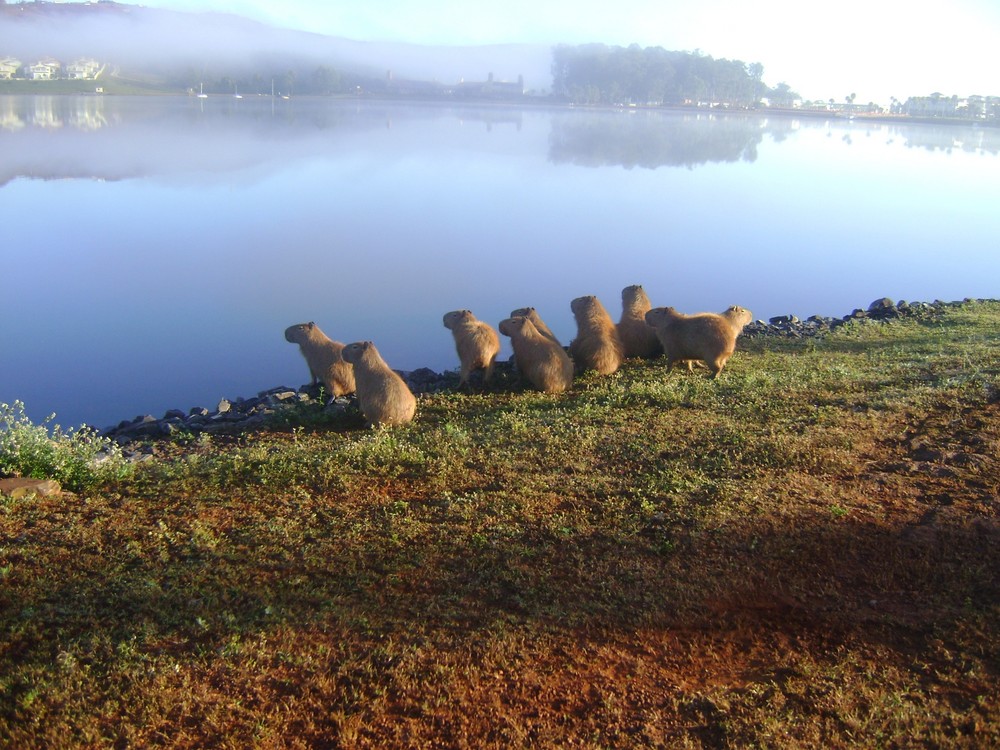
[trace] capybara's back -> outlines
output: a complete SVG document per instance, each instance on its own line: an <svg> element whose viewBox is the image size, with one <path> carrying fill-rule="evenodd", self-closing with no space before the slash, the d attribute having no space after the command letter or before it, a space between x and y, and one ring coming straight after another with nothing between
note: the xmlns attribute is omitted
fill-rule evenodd
<svg viewBox="0 0 1000 750"><path fill-rule="evenodd" d="M460 363L460 386L466 385L473 370L483 369L483 384L487 383L492 375L496 357L500 349L500 341L497 332L485 322L477 319L470 310L457 310L446 313L443 318L444 326L452 331Z"/></svg>
<svg viewBox="0 0 1000 750"><path fill-rule="evenodd" d="M335 398L355 392L355 381L353 367L345 362L342 355L344 344L330 339L313 321L289 326L285 331L285 341L298 344L301 352L307 363L313 383L321 382L331 397Z"/></svg>
<svg viewBox="0 0 1000 750"><path fill-rule="evenodd" d="M373 427L404 424L412 420L416 409L416 399L402 378L388 366L371 341L349 343L343 350L343 358L354 366L358 404L368 423Z"/></svg>
<svg viewBox="0 0 1000 750"><path fill-rule="evenodd" d="M668 369L678 361L700 360L712 371L713 377L717 377L734 351L737 337L742 328L736 321L749 315L749 311L735 312L730 316L713 313L702 313L694 315L684 315L669 307L652 309L646 315L647 323L654 328L663 346L668 362Z"/></svg>
<svg viewBox="0 0 1000 750"><path fill-rule="evenodd" d="M661 355L663 350L655 331L646 323L645 314L653 307L642 285L632 285L622 289L622 315L617 325L618 334L622 344L623 356L627 358L634 357L651 358Z"/></svg>
<svg viewBox="0 0 1000 750"><path fill-rule="evenodd" d="M573 363L562 347L556 342L540 333L528 317L515 316L502 321L499 325L500 333L510 337L518 367L524 377L538 390L548 393L560 393L571 387L573 376Z"/></svg>
<svg viewBox="0 0 1000 750"><path fill-rule="evenodd" d="M577 335L570 345L570 353L579 371L592 369L603 375L611 374L617 371L623 358L623 351L616 327L606 310L595 295L587 295L575 299L570 303L577 325Z"/></svg>

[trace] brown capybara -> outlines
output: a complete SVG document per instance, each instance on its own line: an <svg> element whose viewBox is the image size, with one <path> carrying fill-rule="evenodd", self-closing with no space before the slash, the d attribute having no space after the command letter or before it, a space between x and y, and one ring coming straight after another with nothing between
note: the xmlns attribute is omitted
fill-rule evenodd
<svg viewBox="0 0 1000 750"><path fill-rule="evenodd" d="M403 424L413 420L416 408L416 399L402 378L388 366L370 340L346 345L343 351L344 360L353 365L356 385L356 394L359 407L369 426L374 427Z"/></svg>
<svg viewBox="0 0 1000 750"><path fill-rule="evenodd" d="M560 343L557 338L541 318L535 307L523 307L511 311L510 317L525 317L529 319L540 334L559 344Z"/></svg>
<svg viewBox="0 0 1000 750"><path fill-rule="evenodd" d="M623 349L615 324L596 296L586 295L572 300L571 306L577 325L577 337L570 343L569 352L580 372L592 369L603 375L608 375L617 371L623 359Z"/></svg>
<svg viewBox="0 0 1000 750"><path fill-rule="evenodd" d="M500 321L499 328L501 333L510 337L512 346L519 370L535 389L548 393L560 393L571 387L573 376L573 364L566 352L558 343L540 333L529 318L522 316L516 316Z"/></svg>
<svg viewBox="0 0 1000 750"><path fill-rule="evenodd" d="M713 377L717 377L734 351L736 339L743 328L752 318L750 310L733 306L723 314L709 313L687 315L677 312L673 307L660 307L651 309L646 315L647 324L654 328L663 346L669 370L676 362L695 360L703 362L711 371Z"/></svg>
<svg viewBox="0 0 1000 750"><path fill-rule="evenodd" d="M632 285L622 289L622 316L617 325L618 334L622 344L624 358L635 357L652 358L662 354L663 350L655 331L645 322L645 315L652 307L649 298L641 285Z"/></svg>
<svg viewBox="0 0 1000 750"><path fill-rule="evenodd" d="M344 361L342 354L345 344L329 339L313 321L290 326L285 331L285 341L298 344L301 352L307 363L313 383L321 382L329 395L334 398L355 392L355 378L352 366Z"/></svg>
<svg viewBox="0 0 1000 750"><path fill-rule="evenodd" d="M496 331L485 322L478 320L470 310L456 310L446 313L443 317L444 326L452 331L460 363L460 387L466 385L473 371L479 369L484 370L483 379L484 386L489 380L493 372L496 357L500 349L500 340Z"/></svg>

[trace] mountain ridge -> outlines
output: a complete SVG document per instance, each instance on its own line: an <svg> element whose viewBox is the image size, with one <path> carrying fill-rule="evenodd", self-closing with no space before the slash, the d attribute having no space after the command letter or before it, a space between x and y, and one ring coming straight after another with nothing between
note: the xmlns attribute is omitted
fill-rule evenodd
<svg viewBox="0 0 1000 750"><path fill-rule="evenodd" d="M313 32L280 28L230 13L173 11L102 0L96 3L53 3L39 2L0 5L0 57L9 55L26 61L50 56L62 60L89 57L130 68L177 69L188 68L223 69L237 75L267 65L302 65L329 66L342 73L380 78L390 74L398 78L455 82L463 79L484 80L492 73L496 80L515 80L522 75L528 88L545 89L551 84L551 48L544 45L520 44L464 46L433 46L391 42L367 42Z"/></svg>

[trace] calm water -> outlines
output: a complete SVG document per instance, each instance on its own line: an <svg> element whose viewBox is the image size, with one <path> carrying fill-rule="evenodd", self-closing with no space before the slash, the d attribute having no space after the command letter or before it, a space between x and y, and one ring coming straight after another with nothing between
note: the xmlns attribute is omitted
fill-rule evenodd
<svg viewBox="0 0 1000 750"><path fill-rule="evenodd" d="M494 325L514 308L534 304L565 344L574 333L570 299L596 293L617 319L622 287L642 282L654 302L693 312L741 304L763 319L777 314L842 315L879 297L918 300L1000 297L1000 134L996 130L729 115L491 108L259 99L0 97L0 401L22 400L36 421L54 412L62 425L106 425L141 414L202 405L308 380L305 363L281 333L289 324L312 320L339 341L372 339L394 368L454 369L458 362L441 314L465 306Z"/></svg>

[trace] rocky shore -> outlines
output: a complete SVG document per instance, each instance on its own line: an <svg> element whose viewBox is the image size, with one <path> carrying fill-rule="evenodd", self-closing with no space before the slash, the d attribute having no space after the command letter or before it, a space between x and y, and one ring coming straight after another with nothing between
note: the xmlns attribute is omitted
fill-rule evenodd
<svg viewBox="0 0 1000 750"><path fill-rule="evenodd" d="M271 422L280 421L283 414L289 416L304 407L312 407L318 417L346 416L357 411L353 397L342 397L324 405L320 385L305 385L298 388L281 386L262 391L252 397L222 398L214 408L196 407L186 411L172 409L159 418L151 415L142 415L102 430L101 434L123 445L152 438L161 438L189 434L237 432ZM803 338L823 336L849 323L876 323L903 318L932 318L948 307L953 307L972 301L968 299L954 302L895 302L887 297L871 302L867 309L858 309L840 318L813 316L803 320L793 315L771 317L768 321L758 320L747 325L742 335L748 337ZM437 373L427 367L400 373L412 391L417 394L453 389L459 385L457 372ZM497 363L496 378L514 377L509 363Z"/></svg>

